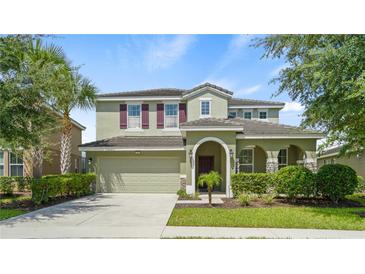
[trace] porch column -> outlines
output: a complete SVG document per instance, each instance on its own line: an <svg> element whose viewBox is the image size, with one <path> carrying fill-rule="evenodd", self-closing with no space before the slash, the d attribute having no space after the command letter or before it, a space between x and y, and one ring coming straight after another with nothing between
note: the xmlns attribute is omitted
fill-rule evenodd
<svg viewBox="0 0 365 274"><path fill-rule="evenodd" d="M266 172L269 173L273 173L277 171L278 169L278 157L279 151L267 151L266 169Z"/></svg>
<svg viewBox="0 0 365 274"><path fill-rule="evenodd" d="M316 172L317 170L317 165L316 152L314 151L305 151L305 158L303 159L303 163L304 167L305 167L312 171L312 172Z"/></svg>

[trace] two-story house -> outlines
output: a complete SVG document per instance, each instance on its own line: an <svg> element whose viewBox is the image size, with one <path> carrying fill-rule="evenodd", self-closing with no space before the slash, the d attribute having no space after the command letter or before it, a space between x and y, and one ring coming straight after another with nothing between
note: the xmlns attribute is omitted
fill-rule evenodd
<svg viewBox="0 0 365 274"><path fill-rule="evenodd" d="M199 190L196 183L199 174L215 170L223 176L223 182L220 191L231 197L230 182L231 174L238 172L273 172L287 165L302 164L312 169L316 167L316 140L323 137L320 132L279 124L279 111L284 107L284 103L278 102L253 100L232 98L232 92L216 85L205 83L189 90L181 89L158 89L104 94L98 95L96 107L96 142L80 145L80 151L87 151L87 157L97 173L97 192L174 192L183 187L189 194Z"/></svg>

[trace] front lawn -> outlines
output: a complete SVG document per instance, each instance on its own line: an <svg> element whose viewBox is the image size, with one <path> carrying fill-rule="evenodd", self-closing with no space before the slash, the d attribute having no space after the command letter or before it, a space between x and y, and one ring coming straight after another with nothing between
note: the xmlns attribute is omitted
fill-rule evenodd
<svg viewBox="0 0 365 274"><path fill-rule="evenodd" d="M19 215L23 214L27 212L26 210L12 209L1 209L0 212L0 221L6 219Z"/></svg>
<svg viewBox="0 0 365 274"><path fill-rule="evenodd" d="M246 227L279 228L302 228L325 229L360 230L365 230L365 207L355 208L329 208L307 207L273 207L271 208L238 208L234 209L218 208L175 208L168 222L168 226L202 226L225 227Z"/></svg>

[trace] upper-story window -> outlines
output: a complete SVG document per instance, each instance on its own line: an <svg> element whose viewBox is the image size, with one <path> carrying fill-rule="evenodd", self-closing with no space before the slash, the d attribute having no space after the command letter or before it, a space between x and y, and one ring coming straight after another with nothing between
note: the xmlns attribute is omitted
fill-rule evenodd
<svg viewBox="0 0 365 274"><path fill-rule="evenodd" d="M178 120L179 122L178 113L178 104L165 104L165 128L178 128Z"/></svg>
<svg viewBox="0 0 365 274"><path fill-rule="evenodd" d="M128 107L128 128L134 129L138 129L141 128L141 105L139 104L129 104Z"/></svg>
<svg viewBox="0 0 365 274"><path fill-rule="evenodd" d="M252 112L250 111L245 111L244 114L244 119L252 119Z"/></svg>
<svg viewBox="0 0 365 274"><path fill-rule="evenodd" d="M268 118L268 111L266 110L259 110L259 116L258 118L262 120L267 120Z"/></svg>
<svg viewBox="0 0 365 274"><path fill-rule="evenodd" d="M4 152L2 151L0 151L0 176L4 176Z"/></svg>
<svg viewBox="0 0 365 274"><path fill-rule="evenodd" d="M10 176L23 176L23 161L20 157L15 154L11 153L10 156Z"/></svg>
<svg viewBox="0 0 365 274"><path fill-rule="evenodd" d="M204 99L200 101L200 116L203 117L210 117L211 115L211 100L206 100Z"/></svg>
<svg viewBox="0 0 365 274"><path fill-rule="evenodd" d="M235 111L230 111L228 117L229 118L236 118L237 116L237 112Z"/></svg>

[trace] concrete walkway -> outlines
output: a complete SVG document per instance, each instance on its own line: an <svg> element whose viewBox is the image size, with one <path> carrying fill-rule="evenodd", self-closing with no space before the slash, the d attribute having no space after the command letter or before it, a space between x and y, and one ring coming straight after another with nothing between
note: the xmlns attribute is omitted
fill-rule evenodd
<svg viewBox="0 0 365 274"><path fill-rule="evenodd" d="M86 197L45 208L12 218L0 222L0 238L100 238L160 238L173 209L178 196L174 194L98 194L98 195Z"/></svg>
<svg viewBox="0 0 365 274"><path fill-rule="evenodd" d="M365 239L365 231L334 230L306 229L290 229L268 228L243 228L221 227L201 227L167 226L162 234L162 238L219 238L242 239L249 238L290 239Z"/></svg>

